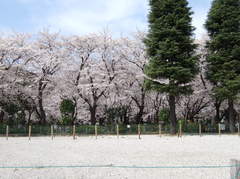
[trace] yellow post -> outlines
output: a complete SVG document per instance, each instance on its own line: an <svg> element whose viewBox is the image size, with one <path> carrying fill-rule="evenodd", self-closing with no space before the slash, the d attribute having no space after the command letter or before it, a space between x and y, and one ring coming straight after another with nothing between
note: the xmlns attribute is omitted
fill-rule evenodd
<svg viewBox="0 0 240 179"><path fill-rule="evenodd" d="M240 123L238 123L238 135L240 138Z"/></svg>
<svg viewBox="0 0 240 179"><path fill-rule="evenodd" d="M182 137L182 121L180 119L179 124L179 137Z"/></svg>
<svg viewBox="0 0 240 179"><path fill-rule="evenodd" d="M240 138L240 113L238 116L238 135Z"/></svg>
<svg viewBox="0 0 240 179"><path fill-rule="evenodd" d="M119 138L119 125L117 123L116 127L117 131L117 138Z"/></svg>
<svg viewBox="0 0 240 179"><path fill-rule="evenodd" d="M139 127L141 127L139 123L138 126L138 138L141 139L141 128Z"/></svg>
<svg viewBox="0 0 240 179"><path fill-rule="evenodd" d="M8 141L9 130L9 126L7 124L6 129L6 138Z"/></svg>
<svg viewBox="0 0 240 179"><path fill-rule="evenodd" d="M31 139L31 125L29 125L29 132L28 136L29 138L29 142Z"/></svg>
<svg viewBox="0 0 240 179"><path fill-rule="evenodd" d="M75 134L75 125L73 125L73 140L75 140L76 139Z"/></svg>
<svg viewBox="0 0 240 179"><path fill-rule="evenodd" d="M95 125L95 136L97 140L97 134L98 136L97 129L97 125Z"/></svg>
<svg viewBox="0 0 240 179"><path fill-rule="evenodd" d="M201 123L199 121L199 132L200 138L202 135Z"/></svg>
<svg viewBox="0 0 240 179"><path fill-rule="evenodd" d="M221 124L219 122L218 126L219 132L219 136L221 136Z"/></svg>
<svg viewBox="0 0 240 179"><path fill-rule="evenodd" d="M162 134L162 126L163 125L159 124L159 135L161 138Z"/></svg>
<svg viewBox="0 0 240 179"><path fill-rule="evenodd" d="M53 141L53 125L51 125L51 138Z"/></svg>

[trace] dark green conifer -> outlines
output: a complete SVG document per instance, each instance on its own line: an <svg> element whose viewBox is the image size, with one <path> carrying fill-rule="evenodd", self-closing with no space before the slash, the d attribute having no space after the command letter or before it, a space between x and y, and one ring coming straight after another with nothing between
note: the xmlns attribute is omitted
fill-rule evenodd
<svg viewBox="0 0 240 179"><path fill-rule="evenodd" d="M193 35L194 28L191 24L192 20L191 16L192 14L191 10L188 6L187 0L150 0L149 25L149 31L145 40L145 44L147 48L147 53L150 59L149 63L146 67L145 74L152 79L162 80L163 83L156 82L148 78L145 83L147 89L159 91L163 93L167 93L169 97L169 105L170 113L169 118L171 126L171 133L176 134L176 112L175 108L176 98L181 95L190 94L192 91L190 83L194 78L198 71L197 64L198 58L195 53L196 46L193 42L192 34Z"/></svg>
<svg viewBox="0 0 240 179"><path fill-rule="evenodd" d="M208 18L205 25L209 35L210 39L207 46L208 48L207 63L208 61L207 72L207 77L212 83L214 85L213 92L216 98L223 100L228 99L228 115L230 131L234 132L235 128L234 123L235 118L234 111L234 102L240 90L240 0L213 0L211 8L208 15Z"/></svg>

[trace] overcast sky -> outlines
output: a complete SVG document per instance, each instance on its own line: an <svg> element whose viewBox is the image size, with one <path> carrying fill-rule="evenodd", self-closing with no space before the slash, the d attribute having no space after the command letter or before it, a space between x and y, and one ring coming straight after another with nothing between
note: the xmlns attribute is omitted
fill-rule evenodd
<svg viewBox="0 0 240 179"><path fill-rule="evenodd" d="M112 32L115 36L126 35L137 30L147 30L148 0L0 0L0 5L1 9L0 14L0 31L3 32L11 31L24 32L36 32L44 28L48 28L53 31L59 31L64 34L85 34L94 32L98 32L106 28ZM203 25L212 0L188 0L194 12L193 19L193 24L197 29L195 33L199 37L204 31Z"/></svg>

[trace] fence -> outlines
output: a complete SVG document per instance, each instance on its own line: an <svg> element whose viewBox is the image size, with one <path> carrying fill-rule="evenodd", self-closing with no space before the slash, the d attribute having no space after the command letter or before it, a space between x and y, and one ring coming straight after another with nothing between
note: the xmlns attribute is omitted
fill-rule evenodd
<svg viewBox="0 0 240 179"><path fill-rule="evenodd" d="M85 125L66 126L60 125L43 125L33 124L30 129L29 126L15 125L8 126L2 124L0 127L0 135L3 136L7 135L8 136L42 136L57 135L55 136L77 135L81 136L88 135L140 135L155 135L170 134L170 125L147 124L143 124L139 125L135 124L131 125L122 125L124 124L116 125L107 125L103 126ZM229 133L222 129L220 125L202 125L197 123L183 124L179 123L177 126L178 131L178 135L196 135L213 134L217 134L221 135L223 133ZM240 135L239 126L236 132Z"/></svg>

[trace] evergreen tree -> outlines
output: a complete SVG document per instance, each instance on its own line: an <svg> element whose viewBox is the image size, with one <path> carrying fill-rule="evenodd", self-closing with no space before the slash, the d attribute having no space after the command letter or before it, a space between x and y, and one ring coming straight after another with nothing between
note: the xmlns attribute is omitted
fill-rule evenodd
<svg viewBox="0 0 240 179"><path fill-rule="evenodd" d="M208 48L207 62L208 62L207 78L211 81L214 86L213 93L215 97L222 100L227 99L229 108L228 109L230 129L231 132L234 132L234 117L234 100L239 92L240 90L240 0L215 0L212 2L212 6L208 15L208 18L205 25L209 35L210 39L207 46Z"/></svg>
<svg viewBox="0 0 240 179"><path fill-rule="evenodd" d="M75 120L75 117L74 117L76 105L71 99L63 99L61 102L60 107L60 111L62 115L63 122L66 126L66 124L70 125L68 124L74 124Z"/></svg>
<svg viewBox="0 0 240 179"><path fill-rule="evenodd" d="M148 64L145 69L145 74L149 77L145 82L147 90L156 90L169 95L169 111L170 109L169 117L171 128L171 133L176 134L176 114L175 110L176 98L177 96L189 94L192 92L191 85L189 84L194 78L198 71L198 67L197 64L198 58L195 54L195 50L196 46L193 42L192 34L193 35L194 28L191 24L192 19L191 17L192 13L186 0L150 0L149 25L149 31L145 41L147 49L147 53L150 59ZM160 83L159 80L161 80L165 83ZM158 82L154 81L158 79Z"/></svg>

